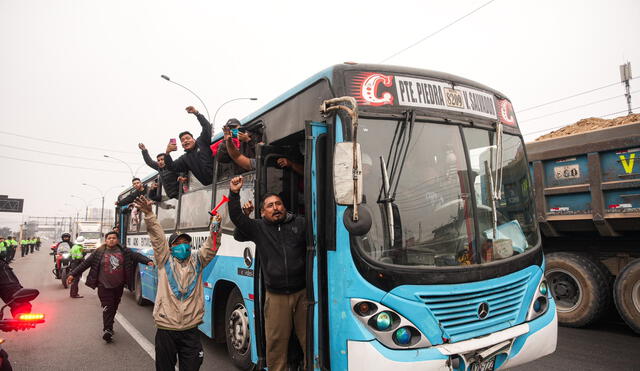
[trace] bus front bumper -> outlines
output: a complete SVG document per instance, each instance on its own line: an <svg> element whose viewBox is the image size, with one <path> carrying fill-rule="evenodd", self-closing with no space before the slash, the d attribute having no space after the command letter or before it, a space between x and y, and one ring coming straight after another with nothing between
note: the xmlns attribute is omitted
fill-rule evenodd
<svg viewBox="0 0 640 371"><path fill-rule="evenodd" d="M470 355L504 342L510 342L507 352L508 356L496 362L496 369L502 369L519 365L529 362L554 352L556 347L557 333L557 317L555 309L555 304L552 299L548 312L532 321L503 330L484 337L466 340L450 344L444 344L428 348L401 351L388 349L376 341L348 341L348 370L386 370L390 369L423 371L428 370L465 370L469 365L461 361L459 368L452 367L451 360L457 357L464 360Z"/></svg>

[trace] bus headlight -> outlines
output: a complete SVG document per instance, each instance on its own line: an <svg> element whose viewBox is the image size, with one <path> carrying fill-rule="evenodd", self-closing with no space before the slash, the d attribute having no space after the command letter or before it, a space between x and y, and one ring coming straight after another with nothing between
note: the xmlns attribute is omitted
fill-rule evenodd
<svg viewBox="0 0 640 371"><path fill-rule="evenodd" d="M537 289L534 294L532 301L530 305L526 321L530 321L544 314L547 310L549 305L548 292L548 285L544 275L538 285Z"/></svg>
<svg viewBox="0 0 640 371"><path fill-rule="evenodd" d="M393 310L378 303L363 299L351 298L351 308L356 317L382 344L391 349L401 349L422 348L432 346L428 340L417 328L414 324Z"/></svg>

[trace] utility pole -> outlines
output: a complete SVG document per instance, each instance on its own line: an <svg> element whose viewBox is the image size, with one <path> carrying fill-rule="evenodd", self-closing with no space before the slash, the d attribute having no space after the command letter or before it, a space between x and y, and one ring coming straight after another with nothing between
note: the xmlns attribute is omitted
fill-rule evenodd
<svg viewBox="0 0 640 371"><path fill-rule="evenodd" d="M625 64L619 66L620 70L621 81L625 86L625 96L627 101L628 109L628 115L632 114L631 105L630 82L632 78L631 67L630 61Z"/></svg>

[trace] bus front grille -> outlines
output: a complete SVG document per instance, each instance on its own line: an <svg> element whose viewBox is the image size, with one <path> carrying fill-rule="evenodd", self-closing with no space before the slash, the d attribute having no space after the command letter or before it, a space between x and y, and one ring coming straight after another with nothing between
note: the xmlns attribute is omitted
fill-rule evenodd
<svg viewBox="0 0 640 371"><path fill-rule="evenodd" d="M423 301L435 317L443 331L452 342L464 340L486 334L515 325L517 317L522 307L522 303L530 276L520 276L512 280L481 290L465 289L463 284L454 294L418 294L419 298Z"/></svg>

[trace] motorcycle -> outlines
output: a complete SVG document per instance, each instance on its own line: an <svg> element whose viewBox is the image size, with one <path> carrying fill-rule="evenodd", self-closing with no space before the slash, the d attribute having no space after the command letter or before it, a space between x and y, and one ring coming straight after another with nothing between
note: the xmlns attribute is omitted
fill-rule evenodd
<svg viewBox="0 0 640 371"><path fill-rule="evenodd" d="M56 278L62 280L62 284L65 289L68 288L67 281L66 279L70 272L71 256L70 252L66 251L62 251L64 252L56 254L56 268L54 268L53 273Z"/></svg>
<svg viewBox="0 0 640 371"><path fill-rule="evenodd" d="M40 313L30 313L30 302L39 295L39 291L35 289L27 289L23 288L14 293L13 298L0 309L0 331L6 332L15 331L22 331L35 328L37 324L41 324L45 322L44 314ZM12 367L6 351L2 347L4 340L0 338L0 371L11 371ZM12 311L14 318L8 319L4 319L4 311L6 307L11 305L16 307Z"/></svg>

